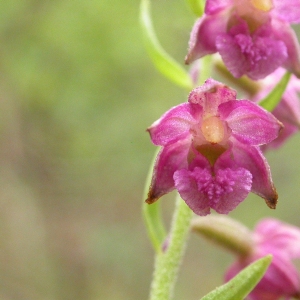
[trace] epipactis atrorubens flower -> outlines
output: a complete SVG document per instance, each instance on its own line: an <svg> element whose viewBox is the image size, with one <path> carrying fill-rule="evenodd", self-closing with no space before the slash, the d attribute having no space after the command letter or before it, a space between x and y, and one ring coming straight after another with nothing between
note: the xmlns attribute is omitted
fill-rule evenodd
<svg viewBox="0 0 300 300"><path fill-rule="evenodd" d="M272 254L273 256L272 262L262 279L246 299L253 300L277 300L282 298L287 299L295 298L300 299L300 277L298 272L292 262L294 258L300 259L300 229L294 226L283 223L274 219L265 219L258 223L252 235L252 239L254 242L252 252L246 256L242 256L230 267L225 276L227 282L247 266L258 259L263 257L268 254Z"/></svg>
<svg viewBox="0 0 300 300"><path fill-rule="evenodd" d="M155 162L152 180L148 196L146 202L150 204L173 189L177 189L182 198L197 215L208 215L211 208L222 214L226 214L232 210L252 192L264 198L269 208L275 208L277 201L277 194L273 184L269 166L259 147L274 140L278 135L282 125L273 115L251 101L245 100L236 100L236 92L224 85L212 79L208 79L205 84L193 90L190 94L187 102L172 108L166 113L148 129L153 143L162 147Z"/></svg>
<svg viewBox="0 0 300 300"><path fill-rule="evenodd" d="M186 63L189 63L208 54L219 52L228 70L232 73L234 77L240 77L245 74L255 80L263 78L282 66L300 77L300 50L298 40L289 23L300 23L300 0L207 0L206 3L204 16L197 20L192 30L189 45L189 49L186 59Z"/></svg>

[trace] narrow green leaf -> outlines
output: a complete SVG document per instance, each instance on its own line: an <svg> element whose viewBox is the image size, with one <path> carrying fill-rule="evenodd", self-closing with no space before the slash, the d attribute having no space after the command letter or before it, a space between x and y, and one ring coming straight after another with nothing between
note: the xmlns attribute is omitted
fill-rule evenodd
<svg viewBox="0 0 300 300"><path fill-rule="evenodd" d="M146 48L153 62L158 70L169 79L178 85L187 89L191 90L193 85L190 77L187 71L172 58L168 55L159 43L157 39L153 28L151 19L150 14L150 4L149 0L142 0L140 10L140 17Z"/></svg>
<svg viewBox="0 0 300 300"><path fill-rule="evenodd" d="M291 74L290 72L286 72L283 76L280 81L276 86L263 100L259 102L260 107L261 106L270 112L274 110L277 105L280 101L285 90L288 84Z"/></svg>
<svg viewBox="0 0 300 300"><path fill-rule="evenodd" d="M200 300L233 300L231 299L238 300L243 300L254 288L263 276L265 273L272 260L272 255L268 255L251 264L243 270L231 280L225 284L217 288L202 298Z"/></svg>
<svg viewBox="0 0 300 300"><path fill-rule="evenodd" d="M205 4L203 0L187 0L187 2L191 10L197 17L201 17L203 15L204 11L204 4Z"/></svg>
<svg viewBox="0 0 300 300"><path fill-rule="evenodd" d="M143 203L143 215L146 226L148 233L150 239L154 248L158 253L162 251L162 245L167 235L162 220L161 212L160 201L158 201L152 204ZM147 199L147 195L151 181L153 171L153 167L159 150L159 147L155 154L153 160L149 169L148 175L145 184L144 192L143 196L143 200Z"/></svg>

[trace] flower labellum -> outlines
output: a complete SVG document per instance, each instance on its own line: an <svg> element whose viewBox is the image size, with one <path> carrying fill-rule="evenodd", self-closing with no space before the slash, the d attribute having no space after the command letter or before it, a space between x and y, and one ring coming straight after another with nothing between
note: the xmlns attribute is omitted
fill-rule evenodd
<svg viewBox="0 0 300 300"><path fill-rule="evenodd" d="M212 79L208 79L205 84L195 89L190 93L188 102L174 107L167 112L148 129L153 143L162 147L155 162L151 185L146 202L150 204L172 190L177 189L182 198L197 215L208 215L211 208L222 214L227 214L232 210L252 192L264 198L269 208L275 208L278 197L272 181L269 166L259 147L277 138L282 125L273 115L249 100L237 100L235 91Z"/></svg>
<svg viewBox="0 0 300 300"><path fill-rule="evenodd" d="M245 74L255 80L261 79L275 71L278 67L282 66L299 77L300 75L300 47L295 33L289 24L300 22L300 1L294 0L289 1L279 0L207 0L206 3L204 16L197 20L192 30L189 43L189 50L185 60L187 64L208 54L219 53L229 71L237 78Z"/></svg>

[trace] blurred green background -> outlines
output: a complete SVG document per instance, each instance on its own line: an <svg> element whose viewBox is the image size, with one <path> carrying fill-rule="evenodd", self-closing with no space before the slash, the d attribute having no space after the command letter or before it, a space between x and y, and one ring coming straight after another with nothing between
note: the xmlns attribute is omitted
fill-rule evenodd
<svg viewBox="0 0 300 300"><path fill-rule="evenodd" d="M0 164L0 299L10 300L61 299L104 299L108 300L131 299L147 299L153 264L153 253L141 216L143 185L155 148L144 130L168 108L186 100L187 92L173 85L155 70L143 47L138 19L139 0L106 0L68 1L10 0L1 2L0 19ZM276 211L271 211L259 197L252 195L229 215L253 227L257 220L265 216L274 216L300 226L299 213L300 206L299 161L300 134L291 139L283 148L267 154L280 200ZM234 258L199 237L191 236L177 286L175 299L197 299L221 283L224 271ZM195 19L184 1L154 0L152 12L156 30L163 45L178 61L183 62L191 28ZM168 225L174 202L172 195L162 200L165 220Z"/></svg>

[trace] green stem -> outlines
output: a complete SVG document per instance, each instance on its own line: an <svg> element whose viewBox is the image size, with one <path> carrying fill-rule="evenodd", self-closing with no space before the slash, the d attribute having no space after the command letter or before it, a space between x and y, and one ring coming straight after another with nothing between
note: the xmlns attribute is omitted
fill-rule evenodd
<svg viewBox="0 0 300 300"><path fill-rule="evenodd" d="M193 214L191 210L178 195L176 205L176 209L173 218L170 234L166 243L166 250L156 255L155 271L154 272L150 295L150 300L170 300L172 296L179 267L184 251L190 227L191 218Z"/></svg>

